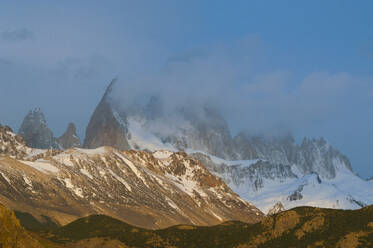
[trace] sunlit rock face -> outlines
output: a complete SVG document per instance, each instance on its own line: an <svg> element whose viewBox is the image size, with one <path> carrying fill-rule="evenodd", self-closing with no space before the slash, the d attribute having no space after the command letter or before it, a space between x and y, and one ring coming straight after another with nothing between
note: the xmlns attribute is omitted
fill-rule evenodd
<svg viewBox="0 0 373 248"><path fill-rule="evenodd" d="M116 80L113 80L107 89L104 95L99 103L96 108L91 118L87 128L84 143L84 147L89 148L96 148L102 146L111 146L118 149L124 150L130 148L128 141L127 119L125 113L117 111L114 106L110 97L111 92Z"/></svg>
<svg viewBox="0 0 373 248"><path fill-rule="evenodd" d="M273 207L273 208L268 211L268 215L272 215L285 211L285 209L282 203L280 201L276 203Z"/></svg>
<svg viewBox="0 0 373 248"><path fill-rule="evenodd" d="M20 154L17 158L12 149L3 149L0 158L0 197L3 203L12 209L29 212L35 216L48 216L53 220L61 224L65 224L77 218L93 214L104 214L112 216L134 225L150 228L161 228L178 224L213 225L229 220L239 220L251 223L261 221L263 213L250 203L242 199L236 194L219 178L211 173L202 163L183 152L157 151L152 153L144 151L123 151L110 147L102 147L95 149L89 149L71 148L64 151L35 149L27 147L15 134L2 128L0 132L0 147L15 147Z"/></svg>

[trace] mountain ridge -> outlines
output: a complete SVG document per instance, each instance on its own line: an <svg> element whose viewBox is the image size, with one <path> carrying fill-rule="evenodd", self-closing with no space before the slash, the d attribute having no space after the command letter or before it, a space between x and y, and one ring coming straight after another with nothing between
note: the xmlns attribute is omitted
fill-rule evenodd
<svg viewBox="0 0 373 248"><path fill-rule="evenodd" d="M48 126L45 117L40 108L35 108L34 110L30 110L28 114L25 116L18 133L24 140L27 145L32 148L43 149L61 149L59 150L67 149L71 147L80 147L81 143L79 138L76 133L76 128L74 123L69 123L67 128L64 134L60 137L56 138L51 130Z"/></svg>
<svg viewBox="0 0 373 248"><path fill-rule="evenodd" d="M212 247L231 248L282 247L369 247L373 244L373 221L372 217L373 205L365 208L352 211L314 208L310 207L299 207L269 216L257 223L251 224L234 221L225 222L215 226L203 227L188 225L180 225L158 230L144 230L105 216L91 216L80 219L50 232L49 237L52 241L65 242L77 242L98 237L102 238L118 240L131 247Z"/></svg>
<svg viewBox="0 0 373 248"><path fill-rule="evenodd" d="M252 135L247 132L240 132L235 137L231 135L228 124L218 110L207 105L203 105L198 108L194 105L169 107L167 111L161 98L152 96L140 103L134 103L124 107L122 101L109 96L114 94L113 85L117 84L119 80L114 80L104 94L105 104L112 113L116 113L114 122L106 122L106 126L112 126L116 133L115 137L123 137L130 149L153 151L160 150L178 151L182 150L207 165L208 169L217 176L222 178L236 193L250 201L254 201L265 213L279 201L287 208L304 204L314 206L340 208L357 208L373 202L372 193L368 192L361 194L356 188L352 191L345 188L340 178L356 182L363 188L367 187L353 171L350 161L323 138L315 139L306 138L298 145L290 134L276 136L262 136ZM102 117L95 112L91 119L89 126L94 126ZM101 137L101 129L90 129L90 135ZM314 188L328 192L318 198ZM105 139L105 144L116 145L116 140ZM267 198L259 197L260 194L269 196ZM103 104L101 100L96 110ZM122 128L115 128L118 124ZM286 193L280 192L284 188ZM99 141L94 147L100 145Z"/></svg>
<svg viewBox="0 0 373 248"><path fill-rule="evenodd" d="M64 224L82 216L99 213L113 216L135 225L151 228L162 227L181 223L188 224L210 225L233 219L251 222L258 221L264 216L255 206L243 200L236 194L230 190L222 180L212 174L198 161L181 152L158 151L151 153L144 151L122 151L109 147L104 147L93 149L70 148L64 151L35 149L27 147L18 136L7 129L0 128L0 147L6 147L0 153L0 201L7 206L15 210L26 212L38 217L47 216L57 223ZM17 155L11 148L16 147Z"/></svg>

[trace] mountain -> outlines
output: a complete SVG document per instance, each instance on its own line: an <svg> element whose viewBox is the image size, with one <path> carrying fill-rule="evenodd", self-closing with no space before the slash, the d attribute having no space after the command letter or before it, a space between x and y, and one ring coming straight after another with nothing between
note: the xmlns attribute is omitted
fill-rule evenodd
<svg viewBox="0 0 373 248"><path fill-rule="evenodd" d="M223 117L213 108L206 105L201 108L189 107L185 107L175 108L171 113L165 112L163 103L160 98L153 96L146 101L138 106L123 106L121 102L111 96L118 79L114 79L110 84L100 102L96 108L91 118L86 131L86 138L84 143L84 147L89 148L96 148L102 146L111 146L121 150L130 149L146 149L154 151L159 149L180 150L203 150L220 157L227 158L233 157L233 140L230 135L228 126Z"/></svg>
<svg viewBox="0 0 373 248"><path fill-rule="evenodd" d="M188 225L180 225L158 230L148 230L132 226L107 216L97 215L82 218L50 232L47 237L53 241L64 244L83 244L93 242L98 239L116 243L110 247L116 247L120 245L130 247L170 247L179 248L200 247L223 248L243 248L247 247L254 248L259 247L263 248L290 247L348 247L352 248L373 246L373 206L353 211L300 207L264 218L261 222L254 224L233 221L223 223L217 226L203 227Z"/></svg>
<svg viewBox="0 0 373 248"><path fill-rule="evenodd" d="M9 248L7 247L18 248L39 248L44 247L34 238L20 225L19 220L15 216L13 212L12 212L4 206L0 204L0 247Z"/></svg>
<svg viewBox="0 0 373 248"><path fill-rule="evenodd" d="M281 202L286 210L298 206L310 206L330 208L355 209L363 207L373 203L373 192L370 182L362 179L353 172L343 158L334 157L331 169L325 170L324 164L318 162L323 160L317 160L312 166L315 168L320 167L319 173L313 172L302 171L304 164L277 164L263 159L243 160L233 161L225 160L206 154L199 152L190 155L203 163L213 173L223 179L232 190L248 201L252 202L264 212L267 213L273 208L276 203ZM315 141L314 149L321 142ZM321 150L326 149L325 145Z"/></svg>
<svg viewBox="0 0 373 248"><path fill-rule="evenodd" d="M269 210L268 213L269 216L285 211L285 209L282 203L281 202L277 202L272 209Z"/></svg>
<svg viewBox="0 0 373 248"><path fill-rule="evenodd" d="M58 149L58 144L56 140L53 135L52 131L48 127L44 115L39 108L35 108L37 109L32 110L28 113L24 119L22 124L19 130L19 133L23 138L28 146L33 148L48 149Z"/></svg>
<svg viewBox="0 0 373 248"><path fill-rule="evenodd" d="M304 138L301 146L298 146L291 135L276 137L250 136L248 133L240 133L235 138L236 145L239 147L240 160L248 160L259 159L267 161L272 164L283 165L296 165L297 169L303 174L316 173L322 177L330 179L336 177L336 166L341 165L351 171L352 171L351 165L347 157L343 155L329 144L324 138L316 139L312 139Z"/></svg>
<svg viewBox="0 0 373 248"><path fill-rule="evenodd" d="M273 208L276 203L281 202L285 209L303 205L333 208L342 208L355 209L373 203L373 190L370 190L370 184L354 173L349 160L323 138L315 139L306 138L298 145L290 134L276 136L252 135L248 132L240 132L234 138L230 133L228 124L217 109L207 104L197 105L191 102L185 106L165 106L164 99L156 96L145 97L133 103L125 104L114 95L118 80L113 80L96 109L87 128L85 147L93 148L105 145L115 146L119 149L131 149L151 151L161 150L184 151L201 162L214 174L223 179L228 186L243 198L253 203L266 213Z"/></svg>
<svg viewBox="0 0 373 248"><path fill-rule="evenodd" d="M75 125L73 123L69 123L68 127L64 134L62 136L57 139L57 141L59 145L62 149L66 149L74 147L81 147L81 143L79 137L77 136L76 129Z"/></svg>
<svg viewBox="0 0 373 248"><path fill-rule="evenodd" d="M26 115L20 128L18 133L22 136L27 145L32 148L45 149L59 149L63 150L72 147L81 147L80 140L77 136L76 132L76 128L74 124L70 123L65 133L59 138L55 138L52 131L48 128L46 120L44 115L39 108L35 108L37 109L32 110Z"/></svg>
<svg viewBox="0 0 373 248"><path fill-rule="evenodd" d="M84 147L92 149L103 146L111 146L118 149L123 150L129 149L130 147L128 143L128 133L126 121L126 117L123 112L118 112L111 104L110 94L115 83L117 79L114 79L110 84L101 100L97 106L91 118L87 128L84 143Z"/></svg>
<svg viewBox="0 0 373 248"><path fill-rule="evenodd" d="M92 215L78 219L66 225L60 227L41 223L28 213L16 214L0 204L0 247L31 248L57 248L100 247L104 248L155 247L172 247L176 248L197 247L226 248L237 248L248 247L252 248L297 247L371 247L373 243L373 206L366 207L358 210L338 210L307 207L299 207L266 217L259 222L251 224L237 221L229 221L213 226L177 225L162 229L147 229L132 225L111 217L103 215Z"/></svg>
<svg viewBox="0 0 373 248"><path fill-rule="evenodd" d="M213 225L228 220L239 220L252 223L261 220L263 214L254 206L248 202L243 200L236 194L220 179L212 174L198 161L181 152L158 151L151 153L144 151L123 151L110 147L102 147L95 149L89 149L71 148L64 151L35 149L25 146L21 138L5 128L0 128L0 147L4 148L0 157L0 201L11 209L23 212L28 212L40 220L45 220L45 215L49 219L59 224L65 224L78 218L92 214L105 214L127 222L133 225L149 228L160 228L178 224Z"/></svg>

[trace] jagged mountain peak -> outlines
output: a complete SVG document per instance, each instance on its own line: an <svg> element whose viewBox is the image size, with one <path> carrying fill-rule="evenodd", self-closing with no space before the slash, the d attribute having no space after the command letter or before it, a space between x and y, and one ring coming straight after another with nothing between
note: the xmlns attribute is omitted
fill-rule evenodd
<svg viewBox="0 0 373 248"><path fill-rule="evenodd" d="M273 207L273 208L269 210L267 215L270 215L268 216L272 215L285 211L285 207L283 205L281 201L278 201Z"/></svg>
<svg viewBox="0 0 373 248"><path fill-rule="evenodd" d="M114 87L118 80L118 78L113 78L107 87L103 96L101 100L102 101L109 101L109 99Z"/></svg>
<svg viewBox="0 0 373 248"><path fill-rule="evenodd" d="M233 138L230 132L228 124L224 117L217 109L205 104L192 102L183 106L164 106L168 99L163 99L156 96L148 96L136 98L136 102L124 101L118 98L120 92L115 92L118 87L113 87L114 81L109 86L93 115L87 129L85 147L94 148L106 145L115 147L122 150L130 149L154 151L164 149L173 151L184 150L189 154L198 153L213 157L215 157L216 161L209 161L209 169L221 177L240 195L254 195L259 194L269 185L279 185L290 182L296 183L283 199L274 197L267 202L264 209L268 211L279 199L287 207L296 205L300 196L304 197L302 202L308 204L313 201L306 201L307 194L302 191L306 184L323 187L333 180L339 180L338 173L342 175L346 174L353 175L349 160L323 138L315 139L306 138L298 145L291 134L287 133L283 135L253 135L248 132L242 132ZM343 203L318 201L328 207L341 206L353 206L341 193L338 197ZM333 185L331 192L337 190ZM201 161L205 162L203 156L200 156ZM287 199L292 199L289 203ZM354 197L360 199L363 197Z"/></svg>
<svg viewBox="0 0 373 248"><path fill-rule="evenodd" d="M326 150L330 148L331 148L331 146L329 142L323 137L317 138L312 138L304 137L302 142L301 147L317 147L318 149L322 149Z"/></svg>
<svg viewBox="0 0 373 248"><path fill-rule="evenodd" d="M59 138L57 140L62 149L67 149L73 147L81 147L81 142L76 132L76 127L74 123L69 123L67 129L63 135Z"/></svg>
<svg viewBox="0 0 373 248"><path fill-rule="evenodd" d="M58 149L59 147L53 135L52 131L48 128L47 123L45 117L40 108L36 108L30 111L25 117L20 128L18 133L22 136L26 143L29 147L45 149L49 149L51 148Z"/></svg>
<svg viewBox="0 0 373 248"><path fill-rule="evenodd" d="M71 134L76 134L76 127L74 123L70 122L68 125L68 127L66 131L66 133Z"/></svg>
<svg viewBox="0 0 373 248"><path fill-rule="evenodd" d="M318 173L321 177L328 178L333 178L336 176L337 170L341 168L341 167L346 168L353 172L349 159L332 146L329 143L325 138L313 139L305 138L302 143L300 147L303 156L302 160L298 162L301 166L306 172L314 172Z"/></svg>
<svg viewBox="0 0 373 248"><path fill-rule="evenodd" d="M33 109L29 111L30 112L26 115L25 119L27 119L27 121L37 123L37 124L47 126L47 121L46 123L45 117L43 113L40 108L37 107Z"/></svg>
<svg viewBox="0 0 373 248"><path fill-rule="evenodd" d="M126 114L116 109L114 104L110 96L117 80L116 78L111 81L104 94L104 95L99 103L90 119L89 123L87 127L86 132L84 143L84 147L89 148L96 148L102 146L111 146L123 150L131 148L128 143L127 118Z"/></svg>
<svg viewBox="0 0 373 248"><path fill-rule="evenodd" d="M168 106L166 114L165 112L163 99L156 95L148 97L136 99L136 103L128 103L128 106L121 105L121 101L116 99L111 98L116 80L113 80L108 87L103 97L94 112L87 128L84 146L88 148L94 148L105 145L111 146L121 149L146 149L153 150L167 148L174 150L203 150L215 155L226 158L234 156L233 147L233 141L227 124L223 117L213 108L206 106L198 108L193 104L186 106ZM145 99L144 102L137 102Z"/></svg>

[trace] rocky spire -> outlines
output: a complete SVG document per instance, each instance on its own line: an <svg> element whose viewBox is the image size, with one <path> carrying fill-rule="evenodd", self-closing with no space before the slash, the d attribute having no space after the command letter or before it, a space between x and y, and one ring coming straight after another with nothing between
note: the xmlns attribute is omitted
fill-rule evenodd
<svg viewBox="0 0 373 248"><path fill-rule="evenodd" d="M117 80L115 77L111 82L107 88L104 95L99 103L96 108L91 118L87 128L84 143L84 147L89 148L96 148L102 146L111 146L123 150L130 148L128 143L127 136L127 124L126 115L114 109L111 102L110 98L110 94Z"/></svg>
<svg viewBox="0 0 373 248"><path fill-rule="evenodd" d="M81 147L81 142L76 132L76 128L74 124L75 123L69 123L68 127L64 134L59 138L57 140L61 148L66 149L73 147Z"/></svg>
<svg viewBox="0 0 373 248"><path fill-rule="evenodd" d="M352 168L349 159L345 156L341 154L338 150L331 146L324 138L314 139L304 138L302 143L300 147L302 155L302 159L296 162L299 167L302 171L306 173L310 173L315 172L323 178L335 178L336 174L337 167L341 166L346 168L352 172Z"/></svg>
<svg viewBox="0 0 373 248"><path fill-rule="evenodd" d="M273 207L273 208L268 211L268 216L272 215L285 211L285 209L282 203L280 202L282 201L278 201Z"/></svg>
<svg viewBox="0 0 373 248"><path fill-rule="evenodd" d="M28 113L24 119L22 124L19 130L19 135L21 135L25 141L28 146L33 148L48 149L55 148L53 149L58 149L58 145L54 137L52 131L48 127L44 115L38 107Z"/></svg>

